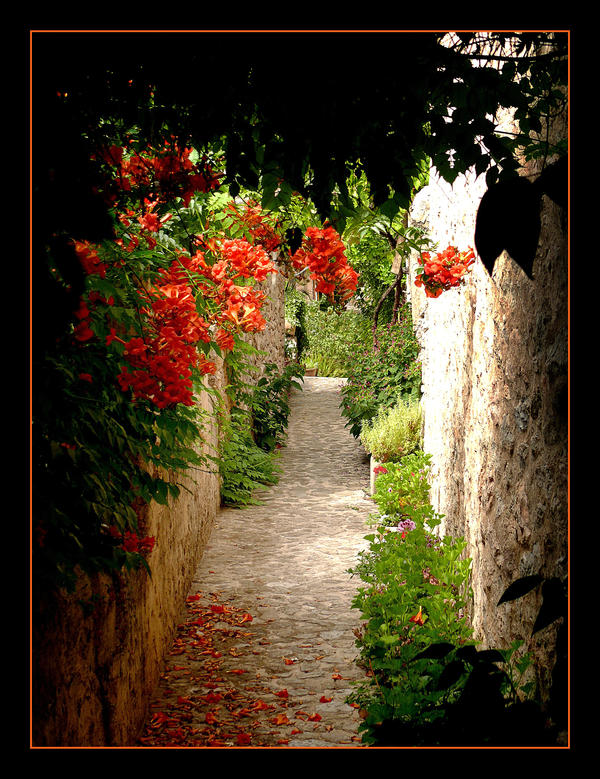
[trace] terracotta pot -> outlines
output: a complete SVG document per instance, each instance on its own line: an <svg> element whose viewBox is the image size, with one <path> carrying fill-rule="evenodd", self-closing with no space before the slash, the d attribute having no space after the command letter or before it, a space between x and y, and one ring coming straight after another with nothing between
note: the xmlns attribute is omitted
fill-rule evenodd
<svg viewBox="0 0 600 779"><path fill-rule="evenodd" d="M317 376L318 372L318 368L306 368L304 374L306 376Z"/></svg>

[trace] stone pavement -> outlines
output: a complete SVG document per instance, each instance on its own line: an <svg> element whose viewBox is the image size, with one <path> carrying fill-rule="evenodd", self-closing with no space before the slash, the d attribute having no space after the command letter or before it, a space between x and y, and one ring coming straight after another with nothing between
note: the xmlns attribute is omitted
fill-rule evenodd
<svg viewBox="0 0 600 779"><path fill-rule="evenodd" d="M263 505L221 510L191 587L173 650L153 701L140 745L171 746L343 748L360 747L358 712L344 701L351 689L350 681L364 676L354 661L358 652L353 631L359 625L359 612L350 605L359 580L346 572L356 563L358 550L366 548L367 516L375 508L369 497L369 467L362 448L348 432L339 408L341 379L306 376L303 391L293 390L286 446L280 452L283 471L278 484L257 494Z"/></svg>

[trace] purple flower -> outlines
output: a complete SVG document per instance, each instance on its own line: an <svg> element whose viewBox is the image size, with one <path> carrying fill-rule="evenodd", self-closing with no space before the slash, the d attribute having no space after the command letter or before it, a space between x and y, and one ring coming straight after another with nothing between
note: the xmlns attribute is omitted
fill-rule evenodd
<svg viewBox="0 0 600 779"><path fill-rule="evenodd" d="M416 523L410 519L406 519L399 522L397 527L400 531L407 532L416 529Z"/></svg>

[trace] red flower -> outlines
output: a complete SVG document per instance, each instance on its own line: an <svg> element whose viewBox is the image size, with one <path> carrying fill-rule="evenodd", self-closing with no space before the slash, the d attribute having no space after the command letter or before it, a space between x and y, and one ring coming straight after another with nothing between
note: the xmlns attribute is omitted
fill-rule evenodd
<svg viewBox="0 0 600 779"><path fill-rule="evenodd" d="M99 274L103 279L106 275L106 266L98 255L96 250L90 242L86 241L73 241L76 253L85 271L88 275Z"/></svg>
<svg viewBox="0 0 600 779"><path fill-rule="evenodd" d="M110 147L100 149L99 155L104 162L110 165L117 165L121 164L123 156L123 148L112 144Z"/></svg>
<svg viewBox="0 0 600 779"><path fill-rule="evenodd" d="M325 294L333 301L336 297L341 302L346 301L355 293L358 279L358 274L348 263L345 253L345 247L338 234L331 226L323 228L311 227L307 229L301 246L291 258L292 266L297 269L307 268L312 271L311 277L316 283L316 290Z"/></svg>
<svg viewBox="0 0 600 779"><path fill-rule="evenodd" d="M232 350L234 346L234 338L232 334L227 331L222 329L218 329L216 335L216 342L221 350Z"/></svg>
<svg viewBox="0 0 600 779"><path fill-rule="evenodd" d="M125 531L123 537L122 548L126 551L132 553L137 553L146 556L153 550L155 543L155 537L147 537L140 539L135 532Z"/></svg>
<svg viewBox="0 0 600 779"><path fill-rule="evenodd" d="M124 534L122 546L125 551L132 552L137 552L138 546L139 541L136 534L127 530Z"/></svg>
<svg viewBox="0 0 600 779"><path fill-rule="evenodd" d="M215 374L217 369L216 364L213 362L206 360L203 355L200 355L199 368L203 375L210 374Z"/></svg>
<svg viewBox="0 0 600 779"><path fill-rule="evenodd" d="M93 331L88 326L87 322L81 322L75 329L74 337L80 342L84 342L91 339L95 335Z"/></svg>
<svg viewBox="0 0 600 779"><path fill-rule="evenodd" d="M419 287L423 286L428 297L437 298L444 291L460 285L464 283L464 275L471 270L471 266L476 259L472 248L459 253L456 247L448 246L445 250L437 254L432 260L428 252L422 252L423 265L422 272L417 275L414 284Z"/></svg>
<svg viewBox="0 0 600 779"><path fill-rule="evenodd" d="M243 211L239 211L240 207L235 203L231 203L227 208L229 212L233 215L237 223L244 228L244 230L250 234L255 244L260 244L268 251L274 251L281 245L281 239L277 233L278 225L277 221L273 224L269 223L270 216L262 212L261 206L255 200L250 200Z"/></svg>
<svg viewBox="0 0 600 779"><path fill-rule="evenodd" d="M132 191L133 189L150 190L159 202L166 202L180 196L186 208L195 192L207 192L216 188L219 184L220 175L214 173L205 160L196 165L190 160L191 148L182 149L176 144L166 143L162 152L150 148L117 161L117 183L123 191Z"/></svg>
<svg viewBox="0 0 600 779"><path fill-rule="evenodd" d="M422 608L420 608L417 614L413 616L409 619L409 621L421 626L424 625L423 615L422 610Z"/></svg>
<svg viewBox="0 0 600 779"><path fill-rule="evenodd" d="M231 278L235 279L240 276L248 278L252 277L259 281L263 281L269 273L276 272L276 268L261 245L252 246L244 239L225 239L219 247L223 257L235 271Z"/></svg>

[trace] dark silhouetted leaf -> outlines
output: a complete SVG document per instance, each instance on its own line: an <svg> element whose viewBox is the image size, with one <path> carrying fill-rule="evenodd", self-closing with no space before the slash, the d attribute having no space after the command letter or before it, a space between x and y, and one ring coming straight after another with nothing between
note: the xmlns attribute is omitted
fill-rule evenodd
<svg viewBox="0 0 600 779"><path fill-rule="evenodd" d="M499 605L505 602L514 600L523 596L529 592L541 583L544 579L539 575L532 575L530 576L522 577L514 582L507 588L498 602Z"/></svg>
<svg viewBox="0 0 600 779"><path fill-rule="evenodd" d="M432 644L413 658L413 660L428 659L440 659L446 656L454 647L453 643L443 642Z"/></svg>
<svg viewBox="0 0 600 779"><path fill-rule="evenodd" d="M541 192L546 195L563 208L567 208L568 196L568 158L564 156L554 163L546 167L535 182L536 188Z"/></svg>
<svg viewBox="0 0 600 779"><path fill-rule="evenodd" d="M468 645L462 647L456 651L456 657L468 663L473 664L477 661L477 657L478 653L476 647L472 645Z"/></svg>
<svg viewBox="0 0 600 779"><path fill-rule="evenodd" d="M478 662L486 662L490 663L499 662L504 662L505 659L499 650L493 649L488 649L477 652L477 658L476 658Z"/></svg>
<svg viewBox="0 0 600 779"><path fill-rule="evenodd" d="M494 184L485 193L480 203L476 219L475 240L477 251L490 276L493 272L496 259L505 250L531 279L540 230L540 192L528 179L517 176L511 179Z"/></svg>
<svg viewBox="0 0 600 779"><path fill-rule="evenodd" d="M543 601L532 631L532 635L546 627L557 619L566 615L566 610L567 602L562 583L558 578L552 578L544 582L542 590Z"/></svg>
<svg viewBox="0 0 600 779"><path fill-rule="evenodd" d="M443 670L438 680L437 687L438 690L448 689L460 679L465 670L463 662L459 660L453 660Z"/></svg>

